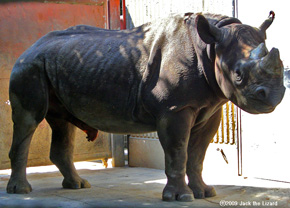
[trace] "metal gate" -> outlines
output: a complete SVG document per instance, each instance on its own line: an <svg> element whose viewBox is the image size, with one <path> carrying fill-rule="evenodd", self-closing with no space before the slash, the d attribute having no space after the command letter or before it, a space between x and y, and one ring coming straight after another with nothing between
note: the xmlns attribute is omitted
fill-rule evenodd
<svg viewBox="0 0 290 208"><path fill-rule="evenodd" d="M12 131L11 110L8 92L10 74L13 66L17 58L38 39L47 33L53 30L62 30L74 25L83 24L95 26L110 29L120 29L120 0L43 0L25 1L1 0L0 5L0 101L0 169L10 168L10 163L8 155L12 139ZM101 133L98 138L94 143L88 143L85 138L86 136L83 132L78 130L76 134L76 142L74 159L77 160L99 159L112 157L111 138L110 134ZM29 166L50 164L49 156L49 152L51 132L49 127L45 120L39 126L36 131L31 145L28 162Z"/></svg>
<svg viewBox="0 0 290 208"><path fill-rule="evenodd" d="M236 145L237 131L237 113L238 109L237 108L233 103L229 102L227 102L222 108L221 119L220 126L216 134L211 143L222 144Z"/></svg>

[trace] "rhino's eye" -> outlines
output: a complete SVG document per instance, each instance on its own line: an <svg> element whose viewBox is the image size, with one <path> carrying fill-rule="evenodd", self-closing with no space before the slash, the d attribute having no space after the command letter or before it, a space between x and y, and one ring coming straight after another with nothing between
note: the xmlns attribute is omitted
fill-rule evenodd
<svg viewBox="0 0 290 208"><path fill-rule="evenodd" d="M243 79L243 77L242 72L240 68L236 68L235 71L235 80L236 84L241 84L241 83Z"/></svg>

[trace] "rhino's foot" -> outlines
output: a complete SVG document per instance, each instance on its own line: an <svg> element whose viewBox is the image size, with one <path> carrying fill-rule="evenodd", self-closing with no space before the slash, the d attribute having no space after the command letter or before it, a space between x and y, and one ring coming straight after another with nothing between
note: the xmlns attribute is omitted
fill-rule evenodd
<svg viewBox="0 0 290 208"><path fill-rule="evenodd" d="M194 197L192 192L187 186L185 187L179 187L169 186L167 184L163 191L162 198L163 201L176 201L174 200L185 202L190 202L194 200Z"/></svg>
<svg viewBox="0 0 290 208"><path fill-rule="evenodd" d="M189 185L189 186L193 192L195 198L200 199L204 199L206 197L211 197L216 196L216 192L213 186L209 186L205 185L197 186L195 183L194 185L190 184Z"/></svg>
<svg viewBox="0 0 290 208"><path fill-rule="evenodd" d="M91 187L90 183L86 180L79 177L79 178L72 180L64 179L62 183L63 188L72 189L89 188Z"/></svg>
<svg viewBox="0 0 290 208"><path fill-rule="evenodd" d="M6 193L13 194L27 194L31 192L32 191L32 187L31 186L26 179L24 180L22 180L10 179L8 183L6 191L8 192Z"/></svg>

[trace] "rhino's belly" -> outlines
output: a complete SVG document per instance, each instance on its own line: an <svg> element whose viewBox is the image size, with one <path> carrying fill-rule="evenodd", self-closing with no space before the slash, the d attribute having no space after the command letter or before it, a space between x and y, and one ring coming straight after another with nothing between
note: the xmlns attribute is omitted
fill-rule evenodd
<svg viewBox="0 0 290 208"><path fill-rule="evenodd" d="M142 133L151 132L156 130L155 123L150 114L143 110L140 111L140 107L137 107L136 95L138 86L132 85L128 89L128 86L124 87L112 83L106 87L101 88L93 85L93 84L88 87L85 86L77 88L69 85L69 83L63 84L63 87L56 92L55 92L60 102L70 114L91 127L105 132L125 134L136 133Z"/></svg>
<svg viewBox="0 0 290 208"><path fill-rule="evenodd" d="M153 121L149 121L149 116L143 115L141 119L139 117L138 119L133 116L131 111L126 112L120 108L109 105L111 104L102 105L98 104L94 105L83 105L82 103L82 107L76 107L78 108L73 107L73 114L74 116L93 128L106 132L123 134L142 133L156 131L155 122ZM75 103L76 106L80 103ZM133 111L133 107L131 110Z"/></svg>
<svg viewBox="0 0 290 208"><path fill-rule="evenodd" d="M96 122L93 128L106 132L120 134L139 134L151 132L156 131L156 127L152 124L151 125L149 124L136 122L132 122L121 120L117 121L113 121L115 122L107 121Z"/></svg>

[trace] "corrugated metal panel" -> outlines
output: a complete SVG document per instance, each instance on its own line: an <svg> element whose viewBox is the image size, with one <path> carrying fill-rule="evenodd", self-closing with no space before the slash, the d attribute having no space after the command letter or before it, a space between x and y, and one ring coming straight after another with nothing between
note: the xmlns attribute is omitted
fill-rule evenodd
<svg viewBox="0 0 290 208"><path fill-rule="evenodd" d="M204 4L203 11L206 12L214 13L218 14L222 14L230 16L232 15L232 0L203 0Z"/></svg>
<svg viewBox="0 0 290 208"><path fill-rule="evenodd" d="M231 16L232 14L232 0L173 0L126 0L127 22L127 28L132 28L143 24L150 21L167 16L171 13L193 12L197 13L198 12L207 12L223 14Z"/></svg>

